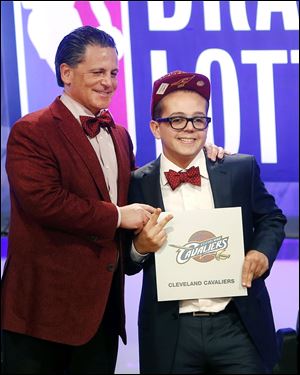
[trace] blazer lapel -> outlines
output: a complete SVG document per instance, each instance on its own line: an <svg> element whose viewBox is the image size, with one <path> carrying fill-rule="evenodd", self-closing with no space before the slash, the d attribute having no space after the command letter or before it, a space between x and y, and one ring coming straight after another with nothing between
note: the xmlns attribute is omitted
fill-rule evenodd
<svg viewBox="0 0 300 375"><path fill-rule="evenodd" d="M160 184L160 156L159 158L149 165L149 166L145 171L144 177L142 182L143 190L145 198L145 202L150 205L154 207L158 207L165 211L162 196Z"/></svg>
<svg viewBox="0 0 300 375"><path fill-rule="evenodd" d="M212 190L214 200L215 208L229 207L232 206L232 200L231 177L230 173L226 168L222 161L218 162L213 162L206 158L206 163Z"/></svg>
<svg viewBox="0 0 300 375"><path fill-rule="evenodd" d="M67 108L61 103L59 99L55 99L57 100L52 104L51 109L54 115L57 119L59 121L58 125L64 135L73 146L82 159L88 169L96 184L98 188L101 195L105 201L110 201L110 197L109 194L101 166L94 150L77 121Z"/></svg>
<svg viewBox="0 0 300 375"><path fill-rule="evenodd" d="M117 129L111 128L109 130L113 141L115 150L118 167L118 177L117 181L118 197L118 205L123 205L127 203L127 189L124 188L124 184L129 184L130 175L128 166L126 166L127 160L123 160L129 152L125 149L123 150L124 146L120 140L120 135Z"/></svg>

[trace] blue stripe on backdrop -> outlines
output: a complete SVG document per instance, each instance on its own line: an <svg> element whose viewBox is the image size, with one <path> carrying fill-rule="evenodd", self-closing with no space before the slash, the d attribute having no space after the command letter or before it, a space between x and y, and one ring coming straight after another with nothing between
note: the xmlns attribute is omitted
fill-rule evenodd
<svg viewBox="0 0 300 375"><path fill-rule="evenodd" d="M277 260L299 260L299 239L285 239L277 257Z"/></svg>
<svg viewBox="0 0 300 375"><path fill-rule="evenodd" d="M1 234L6 234L9 226L9 212L10 208L9 197L9 190L6 172L5 171L6 145L10 128L15 121L21 116L19 90L15 36L14 20L13 13L13 1L6 1L1 3Z"/></svg>
<svg viewBox="0 0 300 375"><path fill-rule="evenodd" d="M174 2L131 1L122 3L129 10L121 13L124 24L123 35L131 40L125 51L129 64L127 94L125 102L133 104L126 111L130 114L131 134L136 140L136 151L137 161L140 166L155 158L159 150L149 129L149 112L152 81L168 71L179 69L201 72L210 76L212 85L212 98L210 106L213 121L209 128L214 142L233 152L249 153L255 155L260 166L263 179L276 199L278 205L289 219L286 231L288 237L296 239L299 235L299 175L298 171L299 107L299 29L298 2L255 1L235 2L216 2L212 8L211 3L200 1ZM1 224L2 234L8 231L9 215L8 187L3 166L6 149L6 139L11 125L20 115L20 104L17 62L19 61L22 110L30 112L49 104L59 92L54 74L48 62L54 61L54 56L49 55L49 51L56 50L55 39L73 27L72 14L81 23L74 3L91 3L60 1L41 8L33 2L2 1L1 6L1 71L2 127ZM14 7L20 17L16 19L18 46L18 59L16 55L16 44L14 26ZM57 18L56 6L63 10L62 21ZM121 106L115 114L125 111ZM55 33L51 16L55 18ZM116 12L110 9L111 16L116 16Z"/></svg>

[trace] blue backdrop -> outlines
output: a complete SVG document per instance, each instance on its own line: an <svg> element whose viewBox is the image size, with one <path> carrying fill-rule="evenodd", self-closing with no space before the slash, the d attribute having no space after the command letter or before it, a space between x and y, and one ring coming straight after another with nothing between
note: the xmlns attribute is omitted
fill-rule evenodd
<svg viewBox="0 0 300 375"><path fill-rule="evenodd" d="M203 73L210 77L212 85L212 98L209 112L213 120L209 130L209 140L231 151L254 154L258 161L264 181L289 219L287 230L289 237L298 237L298 191L299 85L299 14L297 1L244 1L237 2L229 1L155 1L57 2L51 5L47 2L6 2L1 2L1 72L2 114L1 163L4 167L6 141L10 126L20 116L48 105L62 90L57 87L53 67L55 50L61 38L75 27L87 24L100 27L108 24L119 45L121 52L120 64L124 64L124 72L120 76L121 93L113 113L129 130L134 142L138 165L143 165L156 157L160 150L149 129L151 88L154 80L167 72L178 69ZM1 228L5 234L9 224L8 188L5 172L2 167L1 184L2 191ZM127 115L121 118L122 113Z"/></svg>
<svg viewBox="0 0 300 375"><path fill-rule="evenodd" d="M298 143L299 131L299 1L65 1L54 2L42 1L1 1L1 231L5 236L9 227L9 189L5 171L6 143L11 126L21 116L50 104L61 91L56 82L53 66L56 48L63 36L75 28L87 24L102 28L113 35L117 43L120 60L119 87L112 104L111 110L116 121L128 128L134 143L138 164L143 165L157 156L161 150L149 130L151 89L153 81L169 71L179 69L203 73L210 77L212 85L212 96L209 115L213 118L209 131L210 140L233 152L250 153L255 155L261 168L262 176L270 192L274 194L278 204L288 217L287 238L284 242L267 282L273 307L276 328L295 327L299 304L299 210L299 185L298 181L299 153ZM141 274L126 278L126 301L128 344L126 348L120 343L116 373L138 373L137 313L141 282ZM7 239L4 235L1 239L1 275L6 255Z"/></svg>

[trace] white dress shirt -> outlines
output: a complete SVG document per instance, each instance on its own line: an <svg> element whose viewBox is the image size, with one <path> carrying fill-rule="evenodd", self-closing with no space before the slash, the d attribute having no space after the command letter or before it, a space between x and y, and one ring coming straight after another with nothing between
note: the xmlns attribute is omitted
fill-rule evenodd
<svg viewBox="0 0 300 375"><path fill-rule="evenodd" d="M108 130L104 128L100 128L100 131L98 135L92 138L88 136L87 137L93 148L96 154L102 169L106 182L107 187L112 203L117 204L117 189L118 167L115 150L112 138ZM87 116L96 117L93 113L72 98L64 92L61 96L60 99L78 121L81 127L80 116ZM119 217L118 222L118 227L121 219L119 208L116 206L118 210Z"/></svg>
<svg viewBox="0 0 300 375"><path fill-rule="evenodd" d="M209 209L214 208L214 204L212 192L208 174L206 166L206 162L203 150L200 151L200 152L185 170L193 166L199 166L201 177L201 186L197 186L187 183L183 183L173 191L169 185L164 173L171 169L177 172L183 170L166 158L164 154L161 155L160 172L160 184L165 211L171 212L175 213L179 211L186 211L198 209ZM179 302L179 312L184 313L196 311L215 312L223 310L229 302L231 298L207 298L203 299L183 300ZM133 248L131 254L132 258L136 261L140 261L145 258Z"/></svg>

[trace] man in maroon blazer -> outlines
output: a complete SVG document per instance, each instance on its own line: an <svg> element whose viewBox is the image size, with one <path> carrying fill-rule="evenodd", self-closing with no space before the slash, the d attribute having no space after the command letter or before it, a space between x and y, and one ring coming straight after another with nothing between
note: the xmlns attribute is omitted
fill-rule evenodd
<svg viewBox="0 0 300 375"><path fill-rule="evenodd" d="M64 88L63 94L48 107L22 117L12 128L7 147L7 172L10 184L11 202L11 219L9 235L8 256L3 276L2 299L2 321L4 352L4 372L9 373L63 373L66 368L72 373L113 373L115 368L119 335L126 341L123 295L124 277L121 246L122 238L121 228L137 230L145 223L153 209L147 205L135 204L126 206L130 172L134 167L133 149L129 134L123 127L115 125L107 109L117 86L118 58L114 40L104 32L88 26L77 29L62 40L58 48L55 61L58 85Z"/></svg>

